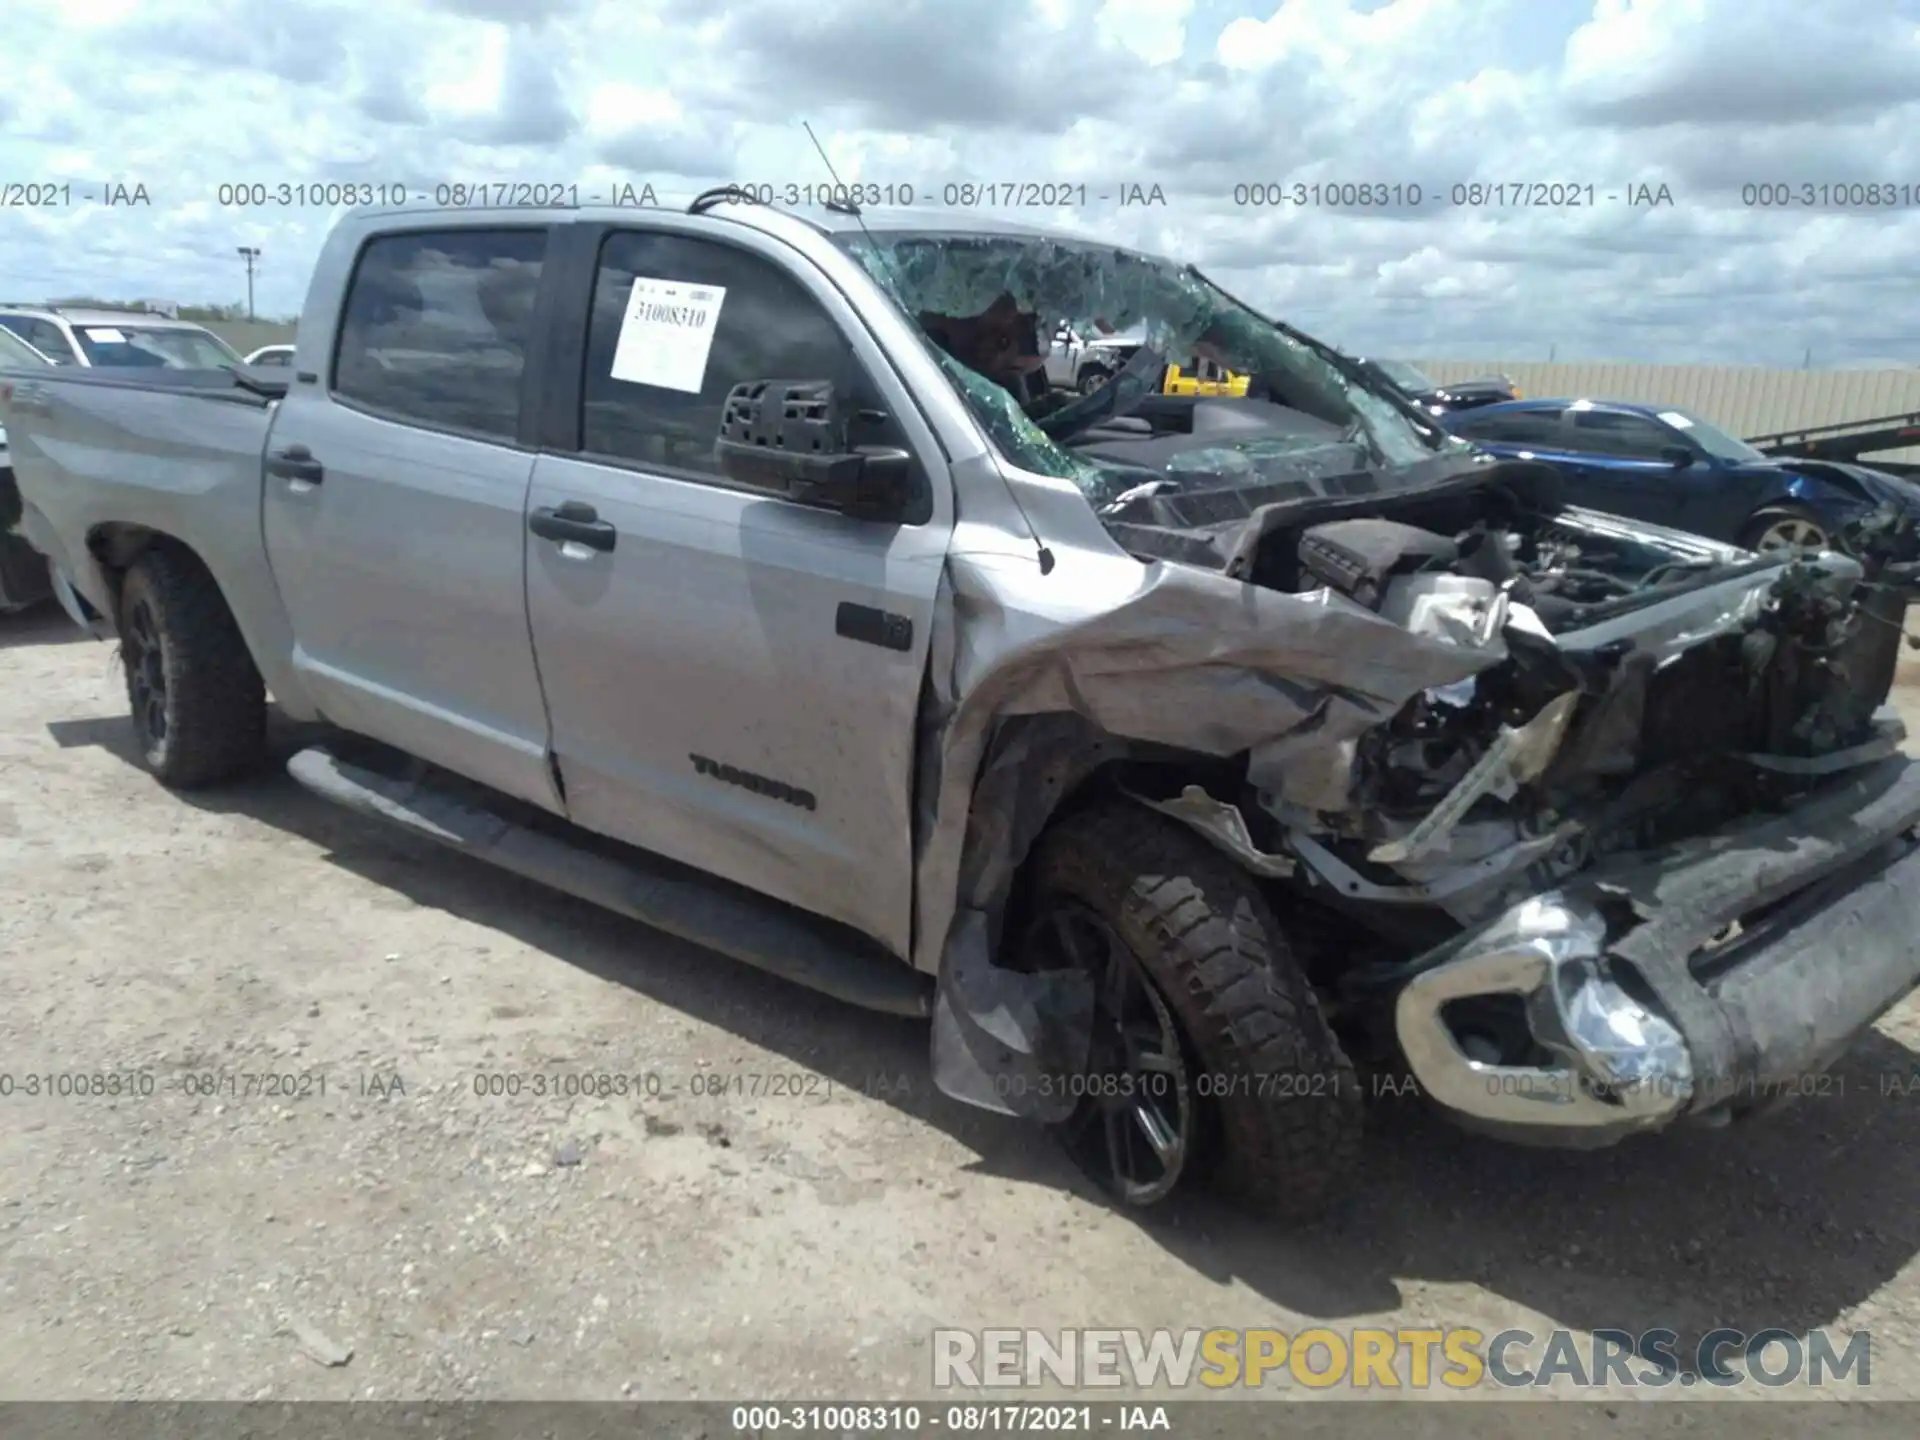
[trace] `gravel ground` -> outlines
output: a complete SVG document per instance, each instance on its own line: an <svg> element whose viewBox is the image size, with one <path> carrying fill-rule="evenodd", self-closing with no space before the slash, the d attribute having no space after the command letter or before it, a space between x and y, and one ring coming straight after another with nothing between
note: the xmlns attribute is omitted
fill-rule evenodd
<svg viewBox="0 0 1920 1440"><path fill-rule="evenodd" d="M0 1109L0 1398L894 1398L930 1394L932 1327L1447 1325L1648 1329L1871 1327L1875 1395L1918 1395L1920 1005L1898 1008L1839 1067L1841 1092L1748 1128L1662 1137L1591 1156L1507 1150L1400 1108L1382 1119L1358 1201L1314 1233L1275 1234L1201 1200L1148 1227L1106 1209L1043 1137L942 1098L927 1081L924 1026L851 1010L329 807L279 775L193 799L166 793L134 768L113 652L47 612L0 619L0 1060L15 1082ZM47 1072L151 1075L146 1096L26 1096L18 1077ZM524 1077L588 1072L637 1077L625 1098L533 1098ZM300 1076L291 1095L247 1094L248 1076ZM482 1097L474 1081L493 1075L524 1093ZM231 1089L200 1095L202 1076L234 1077Z"/></svg>

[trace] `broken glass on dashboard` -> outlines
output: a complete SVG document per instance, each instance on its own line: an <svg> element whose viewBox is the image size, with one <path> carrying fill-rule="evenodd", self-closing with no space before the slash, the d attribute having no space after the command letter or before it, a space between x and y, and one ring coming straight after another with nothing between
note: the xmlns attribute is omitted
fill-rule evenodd
<svg viewBox="0 0 1920 1440"><path fill-rule="evenodd" d="M1248 488L1408 467L1444 454L1463 455L1471 448L1415 421L1400 405L1341 369L1313 346L1257 314L1191 268L1094 242L1033 235L858 232L837 237L910 317L951 317L963 323L1009 301L1030 320L1041 351L1063 333L1139 336L1142 346L1101 388L1073 397L1024 398L930 338L933 354L1006 458L1022 468L1073 481L1101 507L1123 506L1140 494ZM1246 398L1159 396L1168 356L1195 356L1250 379Z"/></svg>

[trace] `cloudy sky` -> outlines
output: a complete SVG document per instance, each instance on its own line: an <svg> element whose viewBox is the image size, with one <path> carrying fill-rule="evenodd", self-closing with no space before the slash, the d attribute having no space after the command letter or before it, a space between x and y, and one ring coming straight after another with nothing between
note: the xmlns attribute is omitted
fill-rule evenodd
<svg viewBox="0 0 1920 1440"><path fill-rule="evenodd" d="M233 301L246 295L239 245L260 247L259 310L293 314L332 212L310 204L221 205L221 186L326 184L577 183L583 197L650 183L663 204L731 179L784 188L828 179L800 122L812 124L842 181L903 187L938 205L965 184L1085 186L1087 204L1017 214L1194 259L1235 291L1329 340L1372 353L1458 359L1634 359L1800 366L1920 362L1920 0L942 0L7 0L5 86L0 89L0 293L9 299L80 293ZM1364 182L1388 202L1332 207L1314 201ZM68 204L23 206L33 183L69 185ZM111 184L146 187L149 205L104 205Z"/></svg>

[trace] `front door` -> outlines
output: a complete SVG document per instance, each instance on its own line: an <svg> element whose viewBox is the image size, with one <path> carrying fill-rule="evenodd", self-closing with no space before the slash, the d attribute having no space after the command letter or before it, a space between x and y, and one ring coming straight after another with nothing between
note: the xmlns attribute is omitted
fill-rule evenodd
<svg viewBox="0 0 1920 1440"><path fill-rule="evenodd" d="M854 926L905 955L912 935L912 789L916 715L951 521L950 483L933 437L852 307L805 259L768 236L695 234L694 223L606 232L591 261L592 298L574 452L541 454L533 474L527 576L531 624L569 816L576 822ZM915 454L922 502L907 524L881 524L779 499L728 480L714 458L724 399L738 382L830 379L866 413L854 442L899 445Z"/></svg>
<svg viewBox="0 0 1920 1440"><path fill-rule="evenodd" d="M1662 452L1679 443L1669 429L1632 412L1583 408L1578 404L1568 407L1564 422L1570 431L1566 447L1572 454L1561 463L1571 479L1567 498L1589 508L1670 527L1684 528L1687 487L1681 482L1672 459Z"/></svg>
<svg viewBox="0 0 1920 1440"><path fill-rule="evenodd" d="M547 240L545 227L378 236L361 253L348 288L332 373L293 382L271 425L264 485L264 530L270 565L294 626L296 665L329 720L551 809L557 805L546 757L546 718L526 622L524 512L534 456L519 440L526 361Z"/></svg>

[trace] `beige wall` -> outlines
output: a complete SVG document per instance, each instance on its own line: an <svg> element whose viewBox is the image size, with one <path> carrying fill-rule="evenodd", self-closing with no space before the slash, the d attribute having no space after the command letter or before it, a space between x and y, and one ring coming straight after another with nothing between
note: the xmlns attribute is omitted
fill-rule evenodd
<svg viewBox="0 0 1920 1440"><path fill-rule="evenodd" d="M1494 373L1509 375L1527 396L1606 399L1669 404L1689 410L1741 437L1885 415L1920 412L1920 369L1839 371L1592 363L1560 364L1472 361L1423 360L1414 362L1442 383ZM1870 457L1920 461L1920 449Z"/></svg>

